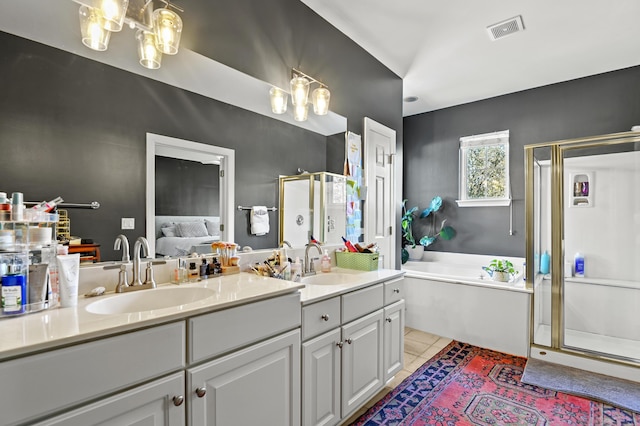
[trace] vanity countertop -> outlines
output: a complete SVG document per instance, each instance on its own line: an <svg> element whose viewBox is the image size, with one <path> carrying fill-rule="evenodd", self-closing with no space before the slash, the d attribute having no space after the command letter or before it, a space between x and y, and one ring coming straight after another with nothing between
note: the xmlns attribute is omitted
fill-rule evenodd
<svg viewBox="0 0 640 426"><path fill-rule="evenodd" d="M302 304L305 305L317 302L381 282L385 282L393 279L402 277L405 272L400 270L382 269L371 271L360 271L333 267L331 273L345 274L349 274L349 278L348 282L336 284L325 284L307 285L300 291ZM321 271L316 275L324 275Z"/></svg>
<svg viewBox="0 0 640 426"><path fill-rule="evenodd" d="M304 284L264 277L244 272L239 274L218 277L194 283L182 284L179 287L202 287L214 290L211 297L182 305L142 312L113 314L95 314L87 311L87 306L96 301L119 297L121 294L109 293L103 296L87 298L80 296L77 307L56 308L13 318L0 319L0 361L6 359L94 339L177 320L196 315L241 305L289 293L304 287ZM178 287L174 284L159 285L158 291L167 286ZM134 293L152 292L157 290L140 290Z"/></svg>

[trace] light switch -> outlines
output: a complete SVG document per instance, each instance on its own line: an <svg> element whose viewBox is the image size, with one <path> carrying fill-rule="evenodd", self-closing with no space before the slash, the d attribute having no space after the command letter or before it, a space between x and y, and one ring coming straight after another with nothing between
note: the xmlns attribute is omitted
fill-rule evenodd
<svg viewBox="0 0 640 426"><path fill-rule="evenodd" d="M135 227L135 218L122 218L121 221L121 229L126 230L133 230Z"/></svg>

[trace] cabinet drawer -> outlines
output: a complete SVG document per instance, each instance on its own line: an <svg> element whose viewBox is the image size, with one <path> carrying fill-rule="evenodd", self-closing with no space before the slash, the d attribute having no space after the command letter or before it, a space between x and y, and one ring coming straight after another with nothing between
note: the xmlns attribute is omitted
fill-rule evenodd
<svg viewBox="0 0 640 426"><path fill-rule="evenodd" d="M330 299L310 305L307 305L302 308L302 341L318 335L324 332L337 327L340 325L340 297L335 297Z"/></svg>
<svg viewBox="0 0 640 426"><path fill-rule="evenodd" d="M404 298L404 277L398 278L388 282L384 283L384 304L385 306L398 301Z"/></svg>
<svg viewBox="0 0 640 426"><path fill-rule="evenodd" d="M342 322L343 324L367 314L383 307L384 297L383 284L378 284L346 294L342 296Z"/></svg>
<svg viewBox="0 0 640 426"><path fill-rule="evenodd" d="M12 425L29 421L53 412L60 411L108 393L132 386L154 377L185 368L185 321L129 333L0 363L0 402L1 424Z"/></svg>
<svg viewBox="0 0 640 426"><path fill-rule="evenodd" d="M188 319L188 332L189 338L187 358L189 363L198 362L284 332L300 326L301 320L300 296L298 291L287 295L240 306Z"/></svg>

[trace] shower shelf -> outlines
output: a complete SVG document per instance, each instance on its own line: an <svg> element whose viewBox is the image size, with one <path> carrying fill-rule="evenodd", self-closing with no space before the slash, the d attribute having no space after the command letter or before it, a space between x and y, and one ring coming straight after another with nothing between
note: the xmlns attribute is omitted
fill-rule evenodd
<svg viewBox="0 0 640 426"><path fill-rule="evenodd" d="M580 172L571 174L570 198L569 207L579 207L577 208L593 207L593 194L594 190L593 177L593 172Z"/></svg>

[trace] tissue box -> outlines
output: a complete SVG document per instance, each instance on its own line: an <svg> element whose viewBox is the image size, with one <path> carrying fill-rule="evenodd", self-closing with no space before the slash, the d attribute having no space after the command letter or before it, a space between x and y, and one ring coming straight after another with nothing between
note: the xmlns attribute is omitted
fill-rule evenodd
<svg viewBox="0 0 640 426"><path fill-rule="evenodd" d="M335 251L337 266L343 268L370 271L377 270L378 268L379 253L364 253L342 252Z"/></svg>

